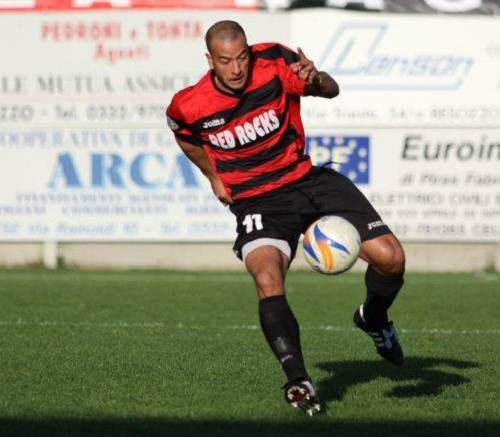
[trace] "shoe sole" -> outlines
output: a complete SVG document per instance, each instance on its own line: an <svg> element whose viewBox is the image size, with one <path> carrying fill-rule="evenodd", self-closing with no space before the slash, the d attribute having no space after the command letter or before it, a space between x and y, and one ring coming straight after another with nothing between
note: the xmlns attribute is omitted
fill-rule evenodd
<svg viewBox="0 0 500 437"><path fill-rule="evenodd" d="M304 411L308 416L312 417L312 416L321 414L322 412L321 404L316 402L309 404L309 399L303 399L303 400L296 402L290 403L290 405L294 408L300 409Z"/></svg>
<svg viewBox="0 0 500 437"><path fill-rule="evenodd" d="M303 410L308 416L316 415L322 413L321 403L317 399L316 397L312 397L303 387L297 387L298 395L303 397L299 398L301 399L291 401L287 399L287 402L294 408Z"/></svg>

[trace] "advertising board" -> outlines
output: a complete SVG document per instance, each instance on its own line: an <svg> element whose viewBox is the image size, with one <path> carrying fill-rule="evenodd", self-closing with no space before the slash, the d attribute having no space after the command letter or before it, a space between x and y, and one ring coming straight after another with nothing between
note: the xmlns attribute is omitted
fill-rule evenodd
<svg viewBox="0 0 500 437"><path fill-rule="evenodd" d="M176 91L196 81L206 71L204 33L213 22L226 18L238 20L245 27L250 42L279 41L292 47L300 46L319 68L330 72L340 84L342 94L334 100L307 98L302 100L302 113L308 137L307 150L318 164L334 165L358 185L403 240L428 241L499 241L500 81L500 36L495 19L435 17L368 15L339 11L296 11L286 15L250 12L208 11L193 14L187 11L112 11L99 12L18 13L0 14L1 35L17 35L15 44L8 38L0 38L0 50L4 57L0 79L0 239L11 241L55 240L62 241L231 241L234 236L234 218L213 197L207 182L181 152L166 124L164 109Z"/></svg>
<svg viewBox="0 0 500 437"><path fill-rule="evenodd" d="M399 237L406 241L464 241L475 242L500 241L500 175L498 163L500 159L500 131L493 129L480 132L475 130L421 129L341 129L333 131L312 130L307 140L307 150L317 165L325 165L343 173L352 180L376 207L383 219Z"/></svg>

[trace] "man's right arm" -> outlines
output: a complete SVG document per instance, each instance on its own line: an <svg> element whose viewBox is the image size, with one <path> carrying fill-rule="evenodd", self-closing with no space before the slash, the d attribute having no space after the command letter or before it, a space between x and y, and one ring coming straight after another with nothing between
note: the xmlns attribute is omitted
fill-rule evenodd
<svg viewBox="0 0 500 437"><path fill-rule="evenodd" d="M213 168L205 151L202 147L196 146L180 139L176 137L176 142L184 153L200 170L207 178L210 183L215 196L225 205L232 203L232 198L227 192L220 178Z"/></svg>

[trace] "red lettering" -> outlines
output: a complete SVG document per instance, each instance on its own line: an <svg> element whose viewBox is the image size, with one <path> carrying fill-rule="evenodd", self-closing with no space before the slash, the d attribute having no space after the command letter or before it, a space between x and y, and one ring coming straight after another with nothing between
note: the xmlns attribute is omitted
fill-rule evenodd
<svg viewBox="0 0 500 437"><path fill-rule="evenodd" d="M81 21L75 22L67 21L51 22L52 23L43 22L41 28L41 36L42 40L61 41L90 41L119 40L122 38L122 28L120 22L87 22Z"/></svg>

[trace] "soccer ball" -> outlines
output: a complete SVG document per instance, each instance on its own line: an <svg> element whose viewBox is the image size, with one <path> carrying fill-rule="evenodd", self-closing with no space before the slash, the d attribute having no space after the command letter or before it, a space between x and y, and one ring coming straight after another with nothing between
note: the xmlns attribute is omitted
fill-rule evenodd
<svg viewBox="0 0 500 437"><path fill-rule="evenodd" d="M354 264L357 259L359 252L361 243L359 234L355 227L347 220L339 216L330 215L322 217L310 225L304 235L303 244L304 256L313 269L322 273L335 275L346 271Z"/></svg>

